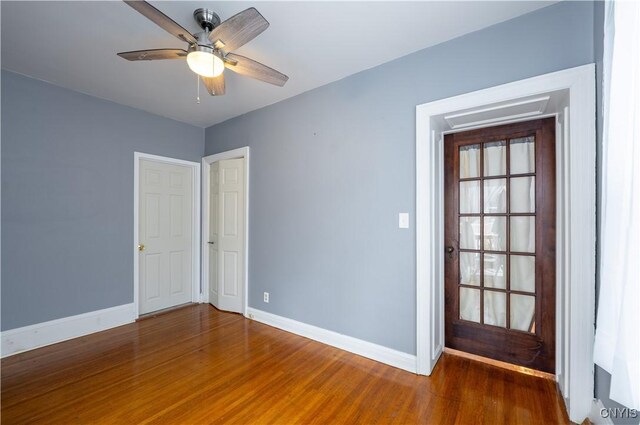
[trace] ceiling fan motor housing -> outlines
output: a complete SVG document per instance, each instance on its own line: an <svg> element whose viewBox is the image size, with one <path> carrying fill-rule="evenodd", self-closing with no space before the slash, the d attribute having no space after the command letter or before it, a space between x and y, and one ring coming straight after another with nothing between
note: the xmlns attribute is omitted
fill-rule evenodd
<svg viewBox="0 0 640 425"><path fill-rule="evenodd" d="M221 21L219 17L216 13L209 9L204 8L200 8L195 10L193 14L194 18L198 24L205 32L212 30L219 25Z"/></svg>

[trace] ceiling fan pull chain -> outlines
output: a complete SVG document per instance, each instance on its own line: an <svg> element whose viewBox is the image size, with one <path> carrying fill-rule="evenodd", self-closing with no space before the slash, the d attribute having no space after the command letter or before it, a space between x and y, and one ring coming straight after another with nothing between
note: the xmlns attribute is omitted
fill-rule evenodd
<svg viewBox="0 0 640 425"><path fill-rule="evenodd" d="M200 89L200 77L197 73L196 75L197 91L197 99L196 97L197 104L200 104L200 93L199 95Z"/></svg>

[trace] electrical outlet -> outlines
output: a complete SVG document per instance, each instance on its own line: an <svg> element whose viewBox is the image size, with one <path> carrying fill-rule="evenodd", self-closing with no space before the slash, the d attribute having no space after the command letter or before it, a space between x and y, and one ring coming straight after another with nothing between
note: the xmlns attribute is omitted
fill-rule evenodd
<svg viewBox="0 0 640 425"><path fill-rule="evenodd" d="M264 301L265 303L269 303L269 294L268 292L264 292Z"/></svg>

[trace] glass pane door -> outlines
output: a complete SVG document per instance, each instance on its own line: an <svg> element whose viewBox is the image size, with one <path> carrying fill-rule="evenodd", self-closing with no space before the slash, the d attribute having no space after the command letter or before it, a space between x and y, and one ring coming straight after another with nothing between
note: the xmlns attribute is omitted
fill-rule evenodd
<svg viewBox="0 0 640 425"><path fill-rule="evenodd" d="M444 136L444 196L445 224L444 229L445 251L444 269L445 287L445 345L450 348L553 373L555 365L555 268L556 262L555 119L547 118L452 133Z"/></svg>
<svg viewBox="0 0 640 425"><path fill-rule="evenodd" d="M535 135L524 137L490 141L459 146L459 203L458 207L459 229L459 306L458 316L461 320L518 331L535 332L536 278L535 273L536 237L536 165L535 160L536 140Z"/></svg>

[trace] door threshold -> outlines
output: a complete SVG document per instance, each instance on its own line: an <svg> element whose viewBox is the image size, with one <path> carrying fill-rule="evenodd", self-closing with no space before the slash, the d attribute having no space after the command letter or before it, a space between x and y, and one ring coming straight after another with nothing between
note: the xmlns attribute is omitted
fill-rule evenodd
<svg viewBox="0 0 640 425"><path fill-rule="evenodd" d="M197 303L191 302L182 304L151 312L140 315L136 322L140 321L165 314L177 310L197 305Z"/></svg>
<svg viewBox="0 0 640 425"><path fill-rule="evenodd" d="M447 347L445 347L444 352L452 355L469 359L516 372L549 380L556 381L555 375L545 372L497 360L461 351Z"/></svg>

